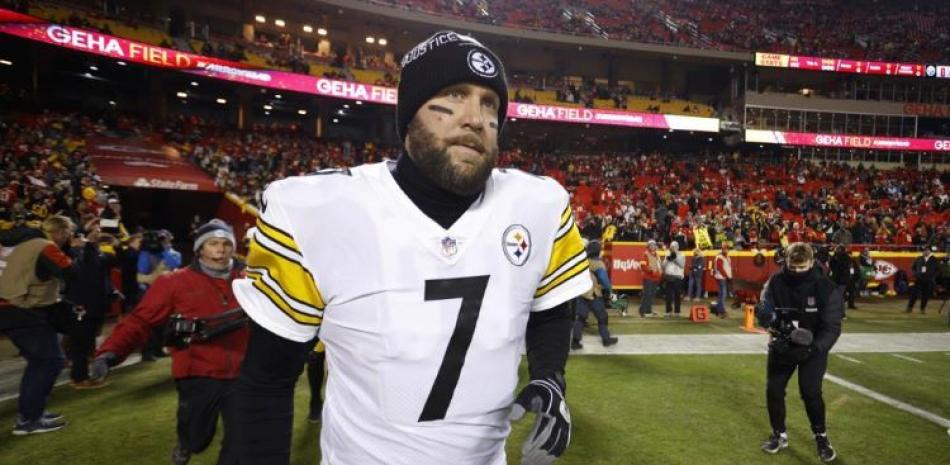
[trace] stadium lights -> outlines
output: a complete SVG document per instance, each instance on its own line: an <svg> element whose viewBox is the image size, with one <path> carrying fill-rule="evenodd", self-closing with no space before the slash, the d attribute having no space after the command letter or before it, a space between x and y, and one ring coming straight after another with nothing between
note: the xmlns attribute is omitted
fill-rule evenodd
<svg viewBox="0 0 950 465"><path fill-rule="evenodd" d="M327 30L324 28L318 28L317 30L317 34L321 36L326 36L327 34Z"/></svg>
<svg viewBox="0 0 950 465"><path fill-rule="evenodd" d="M188 97L188 95L187 93L183 91L180 91L176 93L176 97L184 99Z"/></svg>
<svg viewBox="0 0 950 465"><path fill-rule="evenodd" d="M117 103L113 100L109 100L108 103L111 106L115 106L116 104Z"/></svg>
<svg viewBox="0 0 950 465"><path fill-rule="evenodd" d="M349 109L349 105L348 104L344 104L343 107L345 109Z"/></svg>
<svg viewBox="0 0 950 465"><path fill-rule="evenodd" d="M378 44L382 46L386 46L388 42L387 39L383 38L379 38L381 39L378 39Z"/></svg>
<svg viewBox="0 0 950 465"><path fill-rule="evenodd" d="M269 111L265 111L265 115L270 115L270 112Z"/></svg>
<svg viewBox="0 0 950 465"><path fill-rule="evenodd" d="M123 61L119 61L116 63L120 66L127 66L127 63Z"/></svg>
<svg viewBox="0 0 950 465"><path fill-rule="evenodd" d="M281 19L276 19L274 22L277 27L284 27L285 25L285 21Z"/></svg>
<svg viewBox="0 0 950 465"><path fill-rule="evenodd" d="M0 64L7 66L12 66L13 64L13 62L5 59L0 59Z"/></svg>
<svg viewBox="0 0 950 465"><path fill-rule="evenodd" d="M362 105L364 103L360 100L357 100L355 103L358 105Z"/></svg>
<svg viewBox="0 0 950 465"><path fill-rule="evenodd" d="M713 142L713 138L711 137L709 137L708 140L709 142Z"/></svg>
<svg viewBox="0 0 950 465"><path fill-rule="evenodd" d="M510 118L510 121L515 122L519 121L516 119L518 118Z"/></svg>
<svg viewBox="0 0 950 465"><path fill-rule="evenodd" d="M299 109L297 112L298 114L303 116L307 114L307 111L304 109Z"/></svg>
<svg viewBox="0 0 950 465"><path fill-rule="evenodd" d="M372 44L375 43L375 38L371 36L367 36L365 39L366 43Z"/></svg>
<svg viewBox="0 0 950 465"><path fill-rule="evenodd" d="M335 118L331 121L334 123L338 123L339 121L339 120Z"/></svg>
<svg viewBox="0 0 950 465"><path fill-rule="evenodd" d="M340 115L343 115L344 113L345 112L341 109L340 111L339 109L337 113Z"/></svg>
<svg viewBox="0 0 950 465"><path fill-rule="evenodd" d="M262 15L256 15L255 17L255 21L258 23L266 23L266 17Z"/></svg>
<svg viewBox="0 0 950 465"><path fill-rule="evenodd" d="M190 85L195 87L199 86L198 82L194 81L192 81L191 80Z"/></svg>
<svg viewBox="0 0 950 465"><path fill-rule="evenodd" d="M304 25L303 28L302 28L305 33L312 33L313 31L313 30L312 26L308 25Z"/></svg>
<svg viewBox="0 0 950 465"><path fill-rule="evenodd" d="M268 110L268 111L273 109L273 107L271 105L267 104L266 103L263 107L264 110Z"/></svg>
<svg viewBox="0 0 950 465"><path fill-rule="evenodd" d="M227 102L227 100L223 98L217 98L216 101L217 103L222 104L226 104Z"/></svg>
<svg viewBox="0 0 950 465"><path fill-rule="evenodd" d="M92 71L97 71L99 70L97 66L93 65L90 65L89 68Z"/></svg>
<svg viewBox="0 0 950 465"><path fill-rule="evenodd" d="M282 95L280 94L275 94L275 98L278 99L282 99Z"/></svg>

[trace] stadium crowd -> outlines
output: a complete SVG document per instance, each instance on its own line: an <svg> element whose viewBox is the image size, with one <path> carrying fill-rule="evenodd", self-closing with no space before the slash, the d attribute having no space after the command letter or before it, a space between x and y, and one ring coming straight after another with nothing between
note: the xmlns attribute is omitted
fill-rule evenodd
<svg viewBox="0 0 950 465"><path fill-rule="evenodd" d="M918 0L910 3L890 0L875 2L873 9L858 1L796 0L783 2L777 7L773 2L732 0L651 0L643 2L624 2L616 0L587 0L569 5L554 0L475 2L460 2L444 0L369 0L374 2L510 27L534 29L573 35L590 35L619 40L740 51L770 51L803 55L863 59L926 62L940 57L950 45L950 35L934 33L938 20L950 14L948 3L934 0Z"/></svg>
<svg viewBox="0 0 950 465"><path fill-rule="evenodd" d="M946 191L947 176L935 171L909 169L881 170L859 166L818 164L786 158L778 160L753 160L736 152L706 151L683 154L653 152L582 154L552 154L512 148L501 152L499 164L557 178L572 192L576 215L588 234L633 241L655 240L692 246L694 228L707 227L715 245L727 240L738 244L793 242L875 244L881 246L950 245L950 200ZM83 224L107 206L108 199L84 150L85 136L106 134L147 135L149 126L122 116L108 123L82 115L49 113L7 119L2 127L5 148L0 154L5 169L0 197L0 214L4 221L61 212ZM316 139L304 134L299 126L256 125L243 132L200 117L179 115L161 129L163 139L212 176L217 186L253 202L267 183L283 177L397 157L398 150L365 143Z"/></svg>

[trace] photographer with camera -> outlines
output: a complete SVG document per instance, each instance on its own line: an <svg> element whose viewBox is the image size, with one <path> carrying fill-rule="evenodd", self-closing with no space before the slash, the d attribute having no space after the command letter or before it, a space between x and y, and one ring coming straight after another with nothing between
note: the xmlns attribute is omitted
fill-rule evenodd
<svg viewBox="0 0 950 465"><path fill-rule="evenodd" d="M239 305L232 291L231 282L244 275L243 264L233 258L235 240L232 228L221 220L212 220L196 230L194 246L196 258L190 266L158 277L133 311L120 321L109 337L99 348L92 369L94 379L104 379L110 368L121 362L134 350L147 342L154 328L164 328L170 320L176 343L171 349L172 371L179 395L177 427L178 441L172 453L172 464L187 464L192 453L203 451L213 439L219 415L228 408L228 395L240 369L247 346L248 332L245 324L233 325L230 332L207 338L195 337L201 328L233 314Z"/></svg>
<svg viewBox="0 0 950 465"><path fill-rule="evenodd" d="M828 354L840 335L843 310L842 295L835 283L823 275L815 266L815 254L810 244L794 243L788 246L783 269L772 276L765 286L756 313L760 325L769 329L770 337L767 365L767 403L772 435L761 447L764 452L775 454L789 445L785 422L785 394L787 385L794 371L798 368L799 388L817 445L818 457L826 463L836 459L836 451L831 447L826 431L824 402L822 396L822 381L827 368Z"/></svg>
<svg viewBox="0 0 950 465"><path fill-rule="evenodd" d="M110 235L101 233L99 217L92 217L83 227L84 234L77 234L77 238L82 241L82 245L72 248L77 275L67 285L65 295L74 306L78 317L70 326L67 355L70 360L70 385L76 389L93 389L105 386L104 381L92 380L89 375L89 356L95 349L96 338L102 328L108 307L114 299L122 298L121 294L111 285L110 272L116 263L115 256L103 252L103 248L114 250L111 246L114 239Z"/></svg>
<svg viewBox="0 0 950 465"><path fill-rule="evenodd" d="M144 233L138 258L137 269L137 279L141 292L144 293L155 281L158 277L180 268L182 263L181 254L172 247L172 234L166 230L151 230ZM166 356L162 350L162 333L161 328L156 328L148 342L142 347L142 361L156 361L156 358Z"/></svg>
<svg viewBox="0 0 950 465"><path fill-rule="evenodd" d="M56 379L66 362L56 333L66 333L73 315L72 306L62 300L60 293L65 283L76 276L75 252L82 244L82 238L74 236L75 226L69 217L54 215L46 219L40 228L23 225L0 233L0 245L3 249L0 261L0 332L10 338L27 363L19 386L18 410L13 435L25 435L43 433L59 430L66 425L61 415L48 412L45 408Z"/></svg>

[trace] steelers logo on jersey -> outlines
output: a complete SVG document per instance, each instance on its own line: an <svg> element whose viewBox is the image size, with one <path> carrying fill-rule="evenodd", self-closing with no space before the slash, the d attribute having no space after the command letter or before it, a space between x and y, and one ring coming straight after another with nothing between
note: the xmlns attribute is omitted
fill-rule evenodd
<svg viewBox="0 0 950 465"><path fill-rule="evenodd" d="M523 226L519 224L515 224L508 227L503 235L502 246L506 257L514 266L521 266L526 263L530 255L532 242L529 231Z"/></svg>

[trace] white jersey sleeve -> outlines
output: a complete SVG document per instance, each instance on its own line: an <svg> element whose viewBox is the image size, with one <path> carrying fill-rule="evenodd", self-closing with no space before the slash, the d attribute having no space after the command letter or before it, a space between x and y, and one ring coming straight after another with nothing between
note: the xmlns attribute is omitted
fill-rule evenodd
<svg viewBox="0 0 950 465"><path fill-rule="evenodd" d="M302 249L295 239L293 226L285 211L283 203L294 200L281 197L282 182L278 181L270 185L264 192L261 212L257 220L257 229L251 240L247 258L246 278L233 281L233 290L240 304L251 319L270 331L285 338L299 342L305 342L314 338L322 318L325 305L313 274L305 265Z"/></svg>
<svg viewBox="0 0 950 465"><path fill-rule="evenodd" d="M563 205L558 223L558 228L549 247L550 255L546 269L542 278L537 287L532 305L532 311L539 311L551 308L591 290L593 284L590 278L589 265L584 245L578 228L574 221L569 201L569 194L558 185L558 189L562 196L561 204Z"/></svg>

